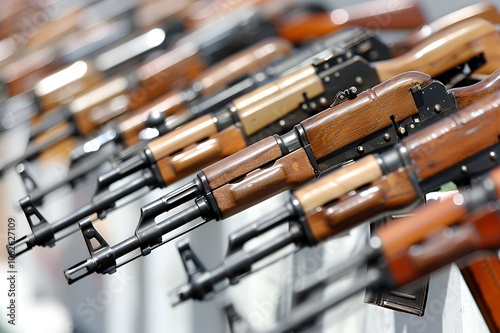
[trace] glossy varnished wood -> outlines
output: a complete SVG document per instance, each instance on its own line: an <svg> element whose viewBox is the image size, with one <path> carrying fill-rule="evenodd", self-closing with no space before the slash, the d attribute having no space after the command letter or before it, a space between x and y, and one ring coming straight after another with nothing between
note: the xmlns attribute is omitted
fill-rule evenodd
<svg viewBox="0 0 500 333"><path fill-rule="evenodd" d="M351 164L339 169L322 177L313 183L309 185L302 187L293 193L299 202L303 212L307 213L332 201L339 198L348 192L373 181L383 175L380 167L374 155L369 155Z"/></svg>
<svg viewBox="0 0 500 333"><path fill-rule="evenodd" d="M195 120L186 125L179 128L156 139L149 143L148 147L156 161L158 161L168 156L173 153L183 149L190 145L202 140L206 139L211 135L217 133L217 128L212 117L210 115L206 115Z"/></svg>
<svg viewBox="0 0 500 333"><path fill-rule="evenodd" d="M268 137L222 160L207 167L202 170L208 182L211 189L216 189L218 187L245 175L250 172L261 167L266 164L273 162L277 159L282 156L282 152L277 143L275 137Z"/></svg>
<svg viewBox="0 0 500 333"><path fill-rule="evenodd" d="M165 158L157 162L158 167L163 180L166 185L170 184L198 171L207 166L239 151L246 147L246 141L241 131L238 127L233 126L213 135L207 140L201 143L192 145L187 147L179 153Z"/></svg>
<svg viewBox="0 0 500 333"><path fill-rule="evenodd" d="M484 149L498 142L498 137L500 133L500 92L496 92L461 110L457 113L443 119L439 122L403 140L403 143L407 149L418 179L426 179L446 169Z"/></svg>
<svg viewBox="0 0 500 333"><path fill-rule="evenodd" d="M237 53L210 67L201 74L197 79L200 84L202 94L206 96L213 93L233 81L239 78L244 74L253 72L269 63L270 61L289 54L293 49L293 45L289 42L280 38L269 38L245 49L241 52Z"/></svg>
<svg viewBox="0 0 500 333"><path fill-rule="evenodd" d="M470 86L463 87L457 88L452 89L453 97L458 110L459 109L469 106L471 104L476 102L482 98L496 91L500 90L500 68L486 78L479 82Z"/></svg>
<svg viewBox="0 0 500 333"><path fill-rule="evenodd" d="M230 183L220 187L213 191L213 195L223 218L227 218L264 200L284 191L295 188L314 178L315 174L313 169L309 162L307 155L303 149L299 149L277 160L272 166L251 172L242 180L234 183Z"/></svg>
<svg viewBox="0 0 500 333"><path fill-rule="evenodd" d="M477 260L471 262L460 270L467 285L491 332L500 332L500 261L497 253L493 253L490 255L486 255Z"/></svg>
<svg viewBox="0 0 500 333"><path fill-rule="evenodd" d="M201 73L205 66L204 61L195 46L190 44L183 44L150 60L138 67L136 71L140 83L138 88L131 92L131 108L136 108L142 105L172 88L184 88Z"/></svg>
<svg viewBox="0 0 500 333"><path fill-rule="evenodd" d="M460 9L442 17L430 23L423 26L410 34L401 40L393 44L391 48L392 48L393 55L397 56L402 54L417 46L432 35L456 24L472 18L481 18L495 24L500 24L500 13L498 13L497 9L493 4L485 2L481 2Z"/></svg>
<svg viewBox="0 0 500 333"><path fill-rule="evenodd" d="M396 120L401 120L418 113L410 89L417 84L424 87L432 82L431 76L418 72L408 72L399 75L359 94L355 99L342 103L302 122L315 157L319 159L351 143L361 139L392 124L390 116L394 115Z"/></svg>
<svg viewBox="0 0 500 333"><path fill-rule="evenodd" d="M308 225L313 236L317 242L333 236L345 230L353 227L371 218L397 210L403 209L417 200L418 196L413 187L407 173L407 169L402 169L382 177L366 189L362 190L329 205L307 217Z"/></svg>
<svg viewBox="0 0 500 333"><path fill-rule="evenodd" d="M486 20L476 18L462 22L433 35L408 52L396 58L375 63L374 65L381 80L386 80L404 71L417 70L428 74L434 77L469 60L479 54L483 53L488 63L481 72L490 74L500 67L500 52L498 48L500 44L500 36L494 25Z"/></svg>

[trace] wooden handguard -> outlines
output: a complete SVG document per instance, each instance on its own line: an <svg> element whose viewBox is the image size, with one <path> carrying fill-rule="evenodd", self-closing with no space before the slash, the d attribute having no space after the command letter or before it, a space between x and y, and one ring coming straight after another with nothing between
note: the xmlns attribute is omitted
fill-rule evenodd
<svg viewBox="0 0 500 333"><path fill-rule="evenodd" d="M359 94L356 98L324 111L301 122L305 130L315 158L319 159L364 137L392 125L390 116L394 115L396 120L404 119L419 113L409 89L417 85L424 87L431 83L432 79L429 75L418 72L408 72L396 76L378 85Z"/></svg>
<svg viewBox="0 0 500 333"><path fill-rule="evenodd" d="M204 61L195 46L188 43L176 47L172 50L156 57L138 67L136 71L140 82L138 87L131 94L130 108L135 109L172 88L178 88L182 89L186 87L201 73L205 66Z"/></svg>
<svg viewBox="0 0 500 333"><path fill-rule="evenodd" d="M499 283L500 279L500 261L497 253L491 255L482 257L475 261L473 261L460 270L473 296L475 301L479 308L491 332L500 332L500 287Z"/></svg>
<svg viewBox="0 0 500 333"><path fill-rule="evenodd" d="M251 135L300 107L304 100L304 96L311 98L318 96L324 92L324 87L319 76L317 75L315 67L311 65L303 67L268 84L256 89L251 92L233 100L233 104L240 120L242 127L247 135Z"/></svg>
<svg viewBox="0 0 500 333"><path fill-rule="evenodd" d="M349 6L329 12L319 13L301 13L284 20L279 25L279 35L295 43L302 43L308 40L316 39L341 29L347 26L357 26L369 29L402 29L415 28L425 23L425 19L417 2L413 1L370 1L362 4Z"/></svg>
<svg viewBox="0 0 500 333"><path fill-rule="evenodd" d="M391 257L384 256L388 263L388 267L395 282L399 285L403 285L410 282L439 268L449 264L465 256L481 250L496 250L500 245L500 218L497 212L486 208L465 216L459 222L459 226L455 228L451 236L446 236L439 232L443 229L436 229L435 234L431 234L417 243L407 243L404 247L393 253ZM413 244L421 244L420 250L414 251L410 250ZM387 244L382 241L383 247Z"/></svg>
<svg viewBox="0 0 500 333"><path fill-rule="evenodd" d="M299 149L277 160L272 166L260 170L256 170L250 173L241 181L227 184L213 191L213 195L223 218L227 218L264 200L284 191L295 188L314 178L315 174L306 153L303 149Z"/></svg>
<svg viewBox="0 0 500 333"><path fill-rule="evenodd" d="M229 57L222 61L210 67L195 80L201 84L202 94L206 96L213 93L233 81L245 74L253 72L267 64L272 60L290 53L293 49L293 45L289 42L280 38L269 38L248 48L243 51Z"/></svg>
<svg viewBox="0 0 500 333"><path fill-rule="evenodd" d="M500 35L493 24L482 19L475 18L459 23L436 34L430 37L408 52L396 58L384 61L380 61L374 64L380 79L385 80L390 78L402 72L413 70L418 70L426 73L434 77L467 61L480 54L484 54L487 61L486 65L482 67L481 73L486 73L490 74L494 71L500 68L500 51L498 47L500 44Z"/></svg>
<svg viewBox="0 0 500 333"><path fill-rule="evenodd" d="M498 142L498 137L500 133L500 92L495 92L473 104L429 127L403 140L418 179L426 179L446 169L484 149Z"/></svg>
<svg viewBox="0 0 500 333"><path fill-rule="evenodd" d="M245 139L238 127L232 126L212 136L207 140L199 144L190 146L182 150L181 152L171 156L168 156L157 162L160 173L165 184L168 185L201 169L241 150L247 146Z"/></svg>
<svg viewBox="0 0 500 333"><path fill-rule="evenodd" d="M351 164L322 177L310 185L304 186L294 192L295 196L299 202L303 212L306 213L324 205L329 202L338 199L350 191L357 188L370 183L382 176L382 171L374 155L369 155Z"/></svg>
<svg viewBox="0 0 500 333"><path fill-rule="evenodd" d="M313 213L307 217L307 223L315 241L319 242L325 239L357 225L384 212L402 209L415 202L419 197L412 184L408 176L406 169L401 169L382 177L368 188L346 197Z"/></svg>
<svg viewBox="0 0 500 333"><path fill-rule="evenodd" d="M213 190L229 182L234 181L250 172L274 161L282 156L283 154L274 137L268 137L256 143L249 147L230 156L219 162L213 164L207 167L202 170L206 178L211 189Z"/></svg>
<svg viewBox="0 0 500 333"><path fill-rule="evenodd" d="M470 86L452 89L453 94L455 102L457 109L461 109L468 106L473 103L494 92L500 90L500 68L486 78L479 82Z"/></svg>
<svg viewBox="0 0 500 333"><path fill-rule="evenodd" d="M391 48L394 56L400 55L415 47L434 34L447 28L451 27L456 24L472 18L482 18L494 24L500 24L500 15L494 5L490 3L483 2L468 6L453 12L423 26L419 29L411 33L403 39L393 44Z"/></svg>
<svg viewBox="0 0 500 333"><path fill-rule="evenodd" d="M181 150L190 145L202 140L206 139L217 132L217 128L211 115L205 115L176 130L166 134L156 139L147 145L156 161L163 159L175 152Z"/></svg>

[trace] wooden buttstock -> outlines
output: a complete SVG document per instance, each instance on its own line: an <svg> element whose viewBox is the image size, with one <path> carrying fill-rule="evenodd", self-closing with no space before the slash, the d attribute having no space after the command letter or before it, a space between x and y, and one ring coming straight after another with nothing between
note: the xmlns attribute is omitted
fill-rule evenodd
<svg viewBox="0 0 500 333"><path fill-rule="evenodd" d="M397 210L403 209L416 201L418 197L408 176L406 169L401 169L380 178L366 189L357 192L323 208L307 217L308 225L315 240L319 242L325 239L333 236L381 214L387 214Z"/></svg>
<svg viewBox="0 0 500 333"><path fill-rule="evenodd" d="M131 103L130 108L133 109L140 107L170 89L175 88L182 89L188 86L201 73L205 66L204 62L196 47L188 43L176 47L154 58L138 67L136 72L140 82L139 87L131 92Z"/></svg>
<svg viewBox="0 0 500 333"><path fill-rule="evenodd" d="M500 261L497 254L490 254L492 255L482 257L475 261L471 261L467 266L461 268L461 273L473 296L475 301L479 308L491 332L500 332L500 286L498 282L500 279Z"/></svg>
<svg viewBox="0 0 500 333"><path fill-rule="evenodd" d="M494 92L479 101L461 110L457 113L443 119L439 122L403 140L403 144L407 148L418 179L426 179L446 169L488 147L498 142L498 137L500 133L500 92Z"/></svg>
<svg viewBox="0 0 500 333"><path fill-rule="evenodd" d="M245 74L250 73L264 66L273 60L290 53L293 49L293 45L289 42L280 38L269 38L261 42L255 44L225 59L221 62L211 66L206 70L195 80L201 84L203 96L211 94Z"/></svg>
<svg viewBox="0 0 500 333"><path fill-rule="evenodd" d="M500 68L486 78L479 82L470 86L455 88L451 90L453 94L457 109L461 109L466 107L478 101L484 97L496 91L500 90Z"/></svg>
<svg viewBox="0 0 500 333"><path fill-rule="evenodd" d="M394 115L397 121L419 113L409 89L417 85L424 87L431 83L432 79L429 75L418 72L408 72L399 75L359 94L356 98L324 111L301 122L304 128L316 159L324 157L337 150L380 130L392 125L390 116Z"/></svg>
<svg viewBox="0 0 500 333"><path fill-rule="evenodd" d="M411 33L403 39L395 43L391 46L392 52L394 56L399 56L422 43L426 39L436 33L454 25L472 18L482 18L494 24L500 24L500 15L494 5L490 3L483 2L468 6L453 12L423 26L419 29Z"/></svg>
<svg viewBox="0 0 500 333"><path fill-rule="evenodd" d="M224 185L213 191L213 195L219 209L223 218L227 218L264 200L284 191L296 188L315 177L314 170L310 163L306 153L303 149L299 149L277 160L272 166L251 172L241 181Z"/></svg>
<svg viewBox="0 0 500 333"><path fill-rule="evenodd" d="M363 27L367 29L405 29L416 28L425 23L425 19L417 2L413 1L370 1L359 5L354 5L328 12L322 13L302 13L295 15L280 22L278 29L279 35L297 44L310 40L316 39L339 30L348 26L356 26Z"/></svg>
<svg viewBox="0 0 500 333"><path fill-rule="evenodd" d="M210 136L217 133L217 128L212 117L210 115L206 115L195 120L179 128L156 139L147 145L156 161L158 161L199 141L207 139Z"/></svg>
<svg viewBox="0 0 500 333"><path fill-rule="evenodd" d="M283 154L274 137L268 137L222 160L207 167L202 170L212 190L244 176L248 173L280 158Z"/></svg>
<svg viewBox="0 0 500 333"><path fill-rule="evenodd" d="M374 181L378 178L382 176L382 171L374 155L369 155L351 164L339 169L322 177L311 184L300 188L293 193L299 202L303 212L307 214L315 209L324 205L331 201L338 199L349 192Z"/></svg>
<svg viewBox="0 0 500 333"><path fill-rule="evenodd" d="M405 71L416 70L426 73L434 77L467 61L480 54L484 54L487 62L481 73L485 72L489 74L500 67L500 51L498 47L500 44L500 35L493 24L482 19L475 18L457 24L435 34L408 52L398 57L389 60L377 62L374 65L381 80L385 80Z"/></svg>
<svg viewBox="0 0 500 333"><path fill-rule="evenodd" d="M199 144L193 145L172 156L169 156L157 162L158 167L163 180L167 185L179 180L203 168L247 147L245 139L241 131L238 127L232 126L212 136L206 141Z"/></svg>

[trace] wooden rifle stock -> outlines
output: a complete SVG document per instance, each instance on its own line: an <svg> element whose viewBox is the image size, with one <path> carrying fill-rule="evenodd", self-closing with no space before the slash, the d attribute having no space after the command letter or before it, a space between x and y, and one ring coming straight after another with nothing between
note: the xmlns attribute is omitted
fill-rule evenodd
<svg viewBox="0 0 500 333"><path fill-rule="evenodd" d="M479 18L484 19L494 24L500 24L500 13L498 13L497 9L492 3L481 2L463 8L444 16L430 23L423 26L419 29L411 33L403 39L393 44L391 48L394 56L402 55L404 53L415 47L427 38L436 33L454 25L472 18Z"/></svg>
<svg viewBox="0 0 500 333"><path fill-rule="evenodd" d="M486 73L490 74L500 67L500 52L497 46L500 45L500 35L493 24L482 19L475 18L457 24L449 28L443 30L430 37L416 47L402 55L394 59L378 62L374 65L381 80L385 80L405 71L414 70L415 68L432 76L435 76L447 70L455 67L467 61L480 54L484 54L487 62L482 68L481 73Z"/></svg>
<svg viewBox="0 0 500 333"><path fill-rule="evenodd" d="M413 186L406 169L402 169L382 177L371 185L368 189L357 192L323 208L317 212L313 211L306 219L310 230L316 242L320 242L325 239L349 229L365 221L385 212L400 210L417 201L419 197Z"/></svg>
<svg viewBox="0 0 500 333"><path fill-rule="evenodd" d="M302 43L308 40L315 39L341 29L347 26L355 26L364 27L368 29L404 29L415 28L425 23L425 19L416 1L371 1L358 5L353 5L330 12L318 13L300 13L289 18L285 18L279 24L279 35L297 44Z"/></svg>

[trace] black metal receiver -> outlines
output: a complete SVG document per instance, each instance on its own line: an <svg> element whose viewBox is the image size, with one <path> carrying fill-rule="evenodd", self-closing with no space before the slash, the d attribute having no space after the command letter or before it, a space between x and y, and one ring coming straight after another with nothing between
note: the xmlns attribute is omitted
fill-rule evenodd
<svg viewBox="0 0 500 333"><path fill-rule="evenodd" d="M363 58L337 49L336 52L318 60L308 67L314 70L313 78L321 85L322 92L315 96L304 95L302 90L283 91L281 105L290 108L288 112L277 117L266 125L254 129L251 135L244 127L242 116L232 106L211 114L218 132L232 128L241 136L247 146L275 133L282 133L292 129L294 125L332 103L334 96L348 96L344 93L336 94L344 89L349 92L366 89L375 85L378 81L377 74ZM53 223L49 223L36 208L29 196L23 198L20 202L33 233L18 240L15 244L15 255L21 254L36 246L50 246L56 243L55 234L65 229L92 214L97 213L103 219L109 211L116 209L116 201L146 187L153 188L164 187L171 183L162 174L162 161L171 157L171 153L161 156L153 154L152 142L139 155L126 161L107 174L100 177L97 194L91 202L70 215ZM144 215L136 232L142 244L151 243L150 236L143 236L143 231L149 235L148 227L155 227L154 218L164 208L164 203L153 204L142 212L147 215L155 215L146 224ZM209 219L215 218L220 219L215 202L199 198L199 205L183 213L190 214L189 221L199 216L205 216ZM186 190L194 195L186 197L182 191L174 195L184 201L204 195L210 197L210 189L201 172L198 179ZM110 185L123 178L142 170L143 173L115 191L108 190ZM287 100L290 96L301 101L298 105L287 105ZM185 222L185 216L172 223L179 226ZM149 245L141 245L137 243L132 248L141 247L145 253ZM33 225L31 218L35 214L40 222ZM267 104L263 103L263 107L257 112L265 114ZM172 229L171 223L167 223L165 233ZM260 114L246 120L260 119ZM293 148L283 145L284 149ZM274 88L274 81L269 87ZM301 67L297 72L305 70ZM295 75L293 71L289 76ZM297 142L293 142L294 148ZM284 80L287 76L279 79Z"/></svg>
<svg viewBox="0 0 500 333"><path fill-rule="evenodd" d="M205 169L198 173L194 180L156 200L141 209L141 217L134 236L110 248L99 235L100 250L96 251L89 245L89 251L92 257L85 261L76 265L65 271L65 276L70 284L93 272L102 273L112 272L118 267L140 256L149 254L151 250L210 220L221 220L223 215L214 196L217 189L224 184L215 184L208 181ZM316 161L312 153L308 155L311 164L315 165L315 173L317 177L345 161L358 158L362 155L389 148L411 133L432 124L457 110L450 93L441 82L434 81L425 87L414 86L411 92L419 113L407 119L392 120L392 125L344 149L332 152L323 159ZM223 266L217 269L217 273L205 272L202 265L195 265L194 274L189 276L192 282L198 276L203 279L201 292L183 294L187 298L193 297L204 298L206 293L214 290L216 284L227 278L234 282L243 274L251 269L252 263L291 243L308 242L297 224L290 233L278 238L273 242L249 254L230 255ZM310 151L307 134L300 123L291 131L281 136L273 135L284 157L302 149ZM277 213L276 219L262 224L233 238L230 253L242 246L244 242L277 225L297 217L294 208L289 208ZM160 222L154 222L157 216L191 200L195 202L186 209ZM164 235L175 229L199 218L203 220L182 233L163 239ZM98 233L91 224L81 225L84 238L88 244ZM356 99L353 89L347 89L336 96L338 101ZM117 263L117 259L140 248L141 253L125 262ZM187 258L196 258L185 243L181 248L181 256ZM224 218L234 214L244 209L239 207L224 216ZM234 165L224 173L231 173L233 168L247 167L242 165ZM315 64L321 68L326 62ZM217 163L209 167L215 171ZM253 153L249 150L249 158L252 159ZM311 102L303 109L308 110ZM388 139L387 133L392 133ZM358 148L363 146L363 152ZM265 154L265 150L258 153ZM255 202L263 199L257 198ZM363 73L363 78L368 78ZM88 234L93 235L89 239ZM439 104L439 108L434 107Z"/></svg>

